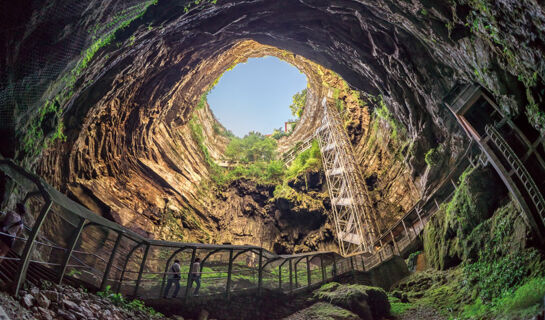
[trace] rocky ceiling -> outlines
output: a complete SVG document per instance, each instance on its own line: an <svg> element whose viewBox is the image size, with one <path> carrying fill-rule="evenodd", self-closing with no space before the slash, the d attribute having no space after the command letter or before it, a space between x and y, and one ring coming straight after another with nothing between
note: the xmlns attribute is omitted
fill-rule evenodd
<svg viewBox="0 0 545 320"><path fill-rule="evenodd" d="M175 0L161 0L148 8L142 17L116 33L114 42L99 49L77 78L69 99L60 105L66 141L58 140L39 155L22 151L22 138L31 128L32 116L15 111L10 115L16 124L2 142L4 156L15 156L29 167L34 168L56 186L99 211L115 211L125 224L136 219L129 211L148 216L157 215L148 207L164 207L168 197L178 197L181 203L197 206L187 195L167 187L174 184L186 188L202 179L207 169L192 153L198 147L184 140L184 127L203 93L226 69L248 57L275 54L295 64L307 59L334 71L343 77L352 88L371 95L381 95L396 118L406 126L417 155L441 143L447 146L453 159L463 152L465 136L441 100L456 82L478 82L491 92L508 113L524 112L531 102L541 104L543 79L545 75L543 3L536 1L498 0L327 0L267 0L186 2ZM50 61L48 50L70 38L70 34L83 34L101 19L115 11L115 1L85 1L74 13L63 15L63 19L51 21L51 10L59 8L59 1L22 1L3 11L13 13L4 20L6 30L19 31L2 33L4 57L0 63L5 84L20 82L27 74L14 66L23 65L37 49ZM147 194L145 206L129 208L123 205L146 191L133 189L146 185L168 191L163 194ZM412 157L408 162L415 177L426 168L422 157ZM56 80L42 84L42 100L54 89ZM173 182L165 178L165 169L183 177ZM96 199L93 192L106 195L113 190L116 197ZM74 54L69 60L72 66L81 56ZM218 141L214 151L221 152L223 142ZM249 44L248 39L264 45ZM57 79L70 71L64 70Z"/></svg>

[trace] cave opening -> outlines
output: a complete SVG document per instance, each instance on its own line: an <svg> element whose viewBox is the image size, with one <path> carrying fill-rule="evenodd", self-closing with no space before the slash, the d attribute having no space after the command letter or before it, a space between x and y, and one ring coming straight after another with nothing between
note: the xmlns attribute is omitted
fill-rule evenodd
<svg viewBox="0 0 545 320"><path fill-rule="evenodd" d="M15 7L1 35L5 56L0 62L0 121L2 156L0 182L2 210L25 201L31 214L23 221L31 226L13 249L27 261L11 262L11 273L0 275L6 281L19 279L46 274L84 281L97 287L112 283L121 293L155 298L164 267L178 257L187 269L198 255L210 276L203 281L204 293L229 296L242 288L271 289L289 292L336 279L338 273L387 269L387 276L372 277L372 284L388 289L411 268L418 273L395 286L422 305L458 316L482 318L498 312L516 319L516 311L505 308L526 292L538 292L540 301L528 298L534 311L541 308L545 270L543 244L545 225L545 135L543 50L544 10L540 1L404 1L310 0L186 1L160 0L119 2L89 0L81 1L25 0L7 5ZM234 138L214 114L211 88L225 71L245 61L272 55L298 68L307 78L305 107L291 133L268 138L268 132ZM35 204L39 191L21 191L33 183L20 170L39 176L48 184L45 193L53 196L53 206ZM94 266L81 273L79 264L69 264L72 249L76 258ZM391 292L391 302L407 308L407 296ZM232 268L247 274L230 279ZM414 282L433 283L433 287L413 286ZM37 249L27 245L35 237L38 241ZM441 306L428 304L440 296Z"/></svg>
<svg viewBox="0 0 545 320"><path fill-rule="evenodd" d="M216 85L212 87L206 97L211 110L220 123L237 137L241 138L251 132L258 132L264 135L292 131L295 119L300 117L307 97L303 96L296 101L294 95L306 89L308 80L305 75L293 66L276 57L265 56L260 58L251 58L230 68L222 74L221 78L215 81Z"/></svg>

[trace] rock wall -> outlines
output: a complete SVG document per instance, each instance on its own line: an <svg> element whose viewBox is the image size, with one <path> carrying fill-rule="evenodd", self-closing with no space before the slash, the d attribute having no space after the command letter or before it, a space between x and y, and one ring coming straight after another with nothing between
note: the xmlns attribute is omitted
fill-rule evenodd
<svg viewBox="0 0 545 320"><path fill-rule="evenodd" d="M200 144L191 139L190 121L202 95L221 74L235 63L250 57L274 53L304 70L310 60L336 72L346 80L352 89L375 96L382 94L385 106L394 119L406 129L407 140L386 139L371 145L372 132L391 133L390 121L375 121L378 130L368 130L374 110L382 106L370 107L368 113L352 108L351 135L378 211L390 220L411 205L414 199L429 192L446 171L426 166L424 155L428 150L442 146L442 168L451 166L463 152L466 138L448 110L440 102L456 81L476 81L490 91L507 113L526 112L537 127L541 122L542 87L545 71L543 64L543 3L493 0L473 1L401 1L307 0L303 1L269 0L201 2L197 5L173 0L161 0L147 8L141 17L115 32L110 42L93 39L92 27L106 25L105 18L119 15L115 2L89 0L67 10L61 1L44 0L31 3L25 1L13 5L13 18L2 20L7 33L2 33L2 93L13 92L1 114L14 125L3 128L8 138L2 140L2 154L15 157L28 168L34 169L62 191L99 213L151 236L162 237L162 218L166 213L183 222L177 232L183 240L211 241L209 234L217 224L208 212L210 200L202 196L201 182L207 180L209 167ZM209 134L207 125L203 125L210 157L219 157L224 140ZM32 89L37 101L27 99L26 79L30 77L41 80ZM97 49L80 54L83 50L68 50L68 44L80 42ZM318 87L320 77L308 78L316 99L325 93ZM304 136L315 125L303 126L285 146ZM309 123L315 123L320 113L308 111ZM207 123L211 116L197 111L202 124ZM56 73L50 70L48 61L61 64ZM34 60L45 61L30 68L23 67ZM254 40L264 45L248 44L245 40ZM61 56L54 48L65 46ZM411 148L406 149L404 141L410 141Z"/></svg>

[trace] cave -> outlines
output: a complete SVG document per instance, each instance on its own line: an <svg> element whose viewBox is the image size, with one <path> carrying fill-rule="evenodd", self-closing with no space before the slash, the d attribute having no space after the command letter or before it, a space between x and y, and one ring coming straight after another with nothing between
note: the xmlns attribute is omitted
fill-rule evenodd
<svg viewBox="0 0 545 320"><path fill-rule="evenodd" d="M301 0L169 0L97 1L26 0L2 4L0 78L0 209L12 215L19 202L27 208L23 223L0 269L0 284L35 318L94 318L69 303L44 303L36 288L52 282L85 289L101 295L117 294L140 299L165 314L196 318L204 314L221 319L307 319L317 315L338 319L379 319L384 316L407 320L412 312L423 318L514 318L542 314L545 283L545 85L545 6L540 1L464 0L411 1ZM272 56L298 69L308 79L304 102L290 132L257 138L275 147L271 154L241 159L244 148L232 152L234 138L215 115L206 99L223 75L247 60ZM170 285L169 265L181 260L182 286L179 308L160 298ZM191 295L193 264L200 257L202 298ZM338 296L347 286L359 292L350 303ZM253 303L243 315L232 310ZM103 310L98 319L112 317Z"/></svg>

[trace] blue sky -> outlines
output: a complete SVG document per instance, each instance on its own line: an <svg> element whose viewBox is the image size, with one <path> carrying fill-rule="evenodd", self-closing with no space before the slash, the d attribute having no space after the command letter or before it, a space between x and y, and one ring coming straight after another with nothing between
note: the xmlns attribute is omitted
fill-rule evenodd
<svg viewBox="0 0 545 320"><path fill-rule="evenodd" d="M239 64L224 74L216 86L208 96L208 103L219 122L236 135L241 137L251 131L256 131L266 134L272 133L275 128L283 127L286 120L294 118L289 108L294 94L307 87L307 77L293 66L275 57L268 56L261 58L251 58L245 63Z"/></svg>

